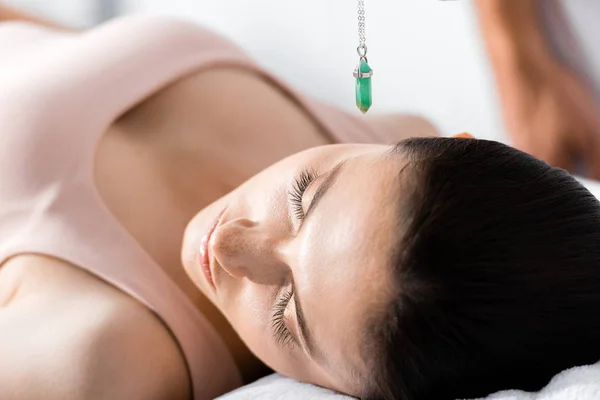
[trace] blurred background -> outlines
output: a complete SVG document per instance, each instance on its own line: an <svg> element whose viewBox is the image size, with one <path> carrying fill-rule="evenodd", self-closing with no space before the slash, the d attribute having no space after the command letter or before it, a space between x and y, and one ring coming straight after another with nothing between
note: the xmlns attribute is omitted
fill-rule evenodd
<svg viewBox="0 0 600 400"><path fill-rule="evenodd" d="M483 138L507 140L493 75L482 41L472 1L464 0L366 0L367 40L370 63L375 72L373 113L394 111L417 113L430 119L445 135L466 131ZM74 27L90 27L116 15L138 12L160 13L191 19L208 26L238 42L260 63L295 87L311 95L355 112L353 70L356 64L357 28L356 2L348 0L306 0L302 1L262 0L4 0L9 4ZM590 59L596 71L600 71L600 52L595 47L600 30L584 7L598 1L594 0L563 0L568 16L584 39L582 45L592 55Z"/></svg>

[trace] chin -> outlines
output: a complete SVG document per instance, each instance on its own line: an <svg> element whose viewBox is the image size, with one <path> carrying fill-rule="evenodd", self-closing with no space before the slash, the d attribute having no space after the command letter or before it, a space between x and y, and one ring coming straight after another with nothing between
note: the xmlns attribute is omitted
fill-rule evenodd
<svg viewBox="0 0 600 400"><path fill-rule="evenodd" d="M194 283L196 287L206 295L206 291L203 288L203 276L198 262L200 249L199 246L203 233L198 227L198 221L195 220L200 216L198 214L187 226L185 230L184 235L181 253L181 258L184 269Z"/></svg>

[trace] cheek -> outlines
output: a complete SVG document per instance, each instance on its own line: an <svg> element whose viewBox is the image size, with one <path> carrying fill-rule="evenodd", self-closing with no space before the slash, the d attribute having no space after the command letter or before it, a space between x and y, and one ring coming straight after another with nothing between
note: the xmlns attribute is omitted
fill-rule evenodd
<svg viewBox="0 0 600 400"><path fill-rule="evenodd" d="M245 287L240 288L235 299L228 302L225 311L230 322L240 337L248 347L258 358L275 371L299 379L307 379L300 375L304 368L301 357L299 357L296 350L279 347L272 335L271 322L271 310L274 302L276 288L270 288L266 286L249 284Z"/></svg>
<svg viewBox="0 0 600 400"><path fill-rule="evenodd" d="M274 289L269 289L269 287L248 283L235 289L236 293L232 293L228 298L226 304L223 305L224 311L230 322L246 345L261 359L263 354L268 353L271 348L270 343L273 341L270 335L271 309L274 299Z"/></svg>
<svg viewBox="0 0 600 400"><path fill-rule="evenodd" d="M225 305L226 312L234 324L239 325L240 329L247 330L251 332L265 331L269 320L270 305L275 295L275 288L253 284L244 279L239 286L234 289L235 293L231 293Z"/></svg>

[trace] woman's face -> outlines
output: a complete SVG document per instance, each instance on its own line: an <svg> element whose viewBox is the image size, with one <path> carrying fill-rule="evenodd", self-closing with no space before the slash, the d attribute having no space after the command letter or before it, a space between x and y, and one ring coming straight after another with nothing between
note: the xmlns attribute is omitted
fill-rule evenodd
<svg viewBox="0 0 600 400"><path fill-rule="evenodd" d="M331 145L308 150L285 159L257 175L224 198L203 210L191 221L186 230L183 257L187 272L202 291L223 313L249 348L271 368L290 377L356 395L359 389L357 376L369 376L360 356L360 347L367 318L377 305L387 300L386 285L390 280L388 266L390 253L396 241L395 227L398 192L398 175L403 163L399 156L391 156L386 145Z"/></svg>

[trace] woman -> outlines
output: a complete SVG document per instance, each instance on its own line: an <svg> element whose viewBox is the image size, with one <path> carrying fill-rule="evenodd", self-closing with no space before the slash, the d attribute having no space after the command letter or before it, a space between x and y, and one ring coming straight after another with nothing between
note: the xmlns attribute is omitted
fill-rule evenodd
<svg viewBox="0 0 600 400"><path fill-rule="evenodd" d="M595 361L598 353L596 321L600 281L595 262L599 259L600 213L597 200L565 173L498 143L467 139L413 139L394 146L366 144L320 146L338 141L393 143L406 134L433 134L428 124L416 120L411 129L399 129L402 119L362 120L301 97L255 66L235 46L193 25L170 20L138 17L114 21L85 34L59 32L26 24L8 24L0 29L0 47L6 50L0 76L3 143L0 156L0 327L0 383L4 398L169 399L212 398L252 379L262 369L254 354L272 368L294 378L364 398L421 399L478 396L506 387L539 387L549 376L568 366Z"/></svg>
<svg viewBox="0 0 600 400"><path fill-rule="evenodd" d="M0 119L2 125L0 209L1 376L2 398L12 398L137 398L144 399L213 398L265 373L265 369L247 349L219 311L197 290L181 266L181 244L185 225L201 209L232 190L262 169L292 153L341 140L395 142L407 134L434 134L430 125L415 118L392 116L365 121L300 97L265 73L231 43L190 23L154 18L135 17L112 22L84 34L22 22L0 24ZM0 20L33 19L15 10L1 8Z"/></svg>

